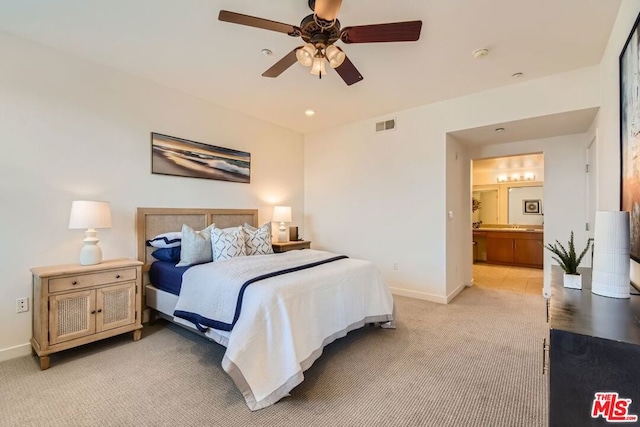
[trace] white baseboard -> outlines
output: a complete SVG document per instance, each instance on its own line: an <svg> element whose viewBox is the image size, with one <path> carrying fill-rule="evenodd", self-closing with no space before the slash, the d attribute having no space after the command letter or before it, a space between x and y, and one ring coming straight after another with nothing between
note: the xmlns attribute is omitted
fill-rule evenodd
<svg viewBox="0 0 640 427"><path fill-rule="evenodd" d="M29 343L24 344L0 350L0 362L20 357L32 354L31 353L31 344Z"/></svg>
<svg viewBox="0 0 640 427"><path fill-rule="evenodd" d="M439 295L436 295L423 292L404 289L390 287L391 294L414 298L443 304L447 304L447 298Z"/></svg>
<svg viewBox="0 0 640 427"><path fill-rule="evenodd" d="M409 297L443 304L447 304L453 300L459 293L463 291L466 287L473 286L473 280L469 283L464 283L459 286L452 292L446 296L437 295L418 291L404 289L398 288L390 287L390 291L395 295L405 296Z"/></svg>
<svg viewBox="0 0 640 427"><path fill-rule="evenodd" d="M464 283L460 285L452 292L446 297L446 303L448 303L452 301L458 294L462 292L465 288L473 285L473 283Z"/></svg>

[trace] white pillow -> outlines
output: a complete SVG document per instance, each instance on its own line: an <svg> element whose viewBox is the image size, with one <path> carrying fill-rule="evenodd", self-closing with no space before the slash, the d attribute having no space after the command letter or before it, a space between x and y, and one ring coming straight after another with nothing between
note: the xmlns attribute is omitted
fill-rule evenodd
<svg viewBox="0 0 640 427"><path fill-rule="evenodd" d="M246 254L247 256L251 255L272 254L273 252L271 241L271 223L266 223L260 227L256 228L246 223L243 228Z"/></svg>
<svg viewBox="0 0 640 427"><path fill-rule="evenodd" d="M158 248L167 248L176 247L181 245L182 232L166 232L158 235L151 239L146 241L146 245Z"/></svg>
<svg viewBox="0 0 640 427"><path fill-rule="evenodd" d="M220 229L215 227L211 231L211 243L213 254L213 261L218 261L246 255L245 243L244 238L244 233L241 227L233 227L224 229Z"/></svg>
<svg viewBox="0 0 640 427"><path fill-rule="evenodd" d="M213 224L200 231L196 231L186 224L182 228L182 244L180 258L180 262L175 266L179 267L210 262L213 260L212 254L211 237L211 230L216 226Z"/></svg>

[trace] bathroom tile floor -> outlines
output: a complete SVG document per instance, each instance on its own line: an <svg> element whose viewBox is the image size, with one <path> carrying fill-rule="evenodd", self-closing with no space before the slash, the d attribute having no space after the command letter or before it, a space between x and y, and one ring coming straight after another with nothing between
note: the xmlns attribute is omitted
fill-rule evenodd
<svg viewBox="0 0 640 427"><path fill-rule="evenodd" d="M497 289L521 293L533 294L542 296L543 286L543 270L539 269L520 267L504 266L481 263L473 263L473 276L475 285L482 288Z"/></svg>

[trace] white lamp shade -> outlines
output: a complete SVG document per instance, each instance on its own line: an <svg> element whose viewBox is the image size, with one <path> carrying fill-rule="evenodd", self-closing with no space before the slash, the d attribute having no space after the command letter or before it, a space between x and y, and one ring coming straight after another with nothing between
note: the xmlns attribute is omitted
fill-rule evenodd
<svg viewBox="0 0 640 427"><path fill-rule="evenodd" d="M69 226L70 229L84 229L107 228L111 228L111 218L110 203L108 202L94 201L73 201L70 215Z"/></svg>
<svg viewBox="0 0 640 427"><path fill-rule="evenodd" d="M279 222L291 222L292 220L291 207L289 206L275 206L274 208L272 221Z"/></svg>
<svg viewBox="0 0 640 427"><path fill-rule="evenodd" d="M331 68L336 68L340 66L344 61L346 57L345 53L341 49L334 45L329 45L325 51L325 55L329 63Z"/></svg>
<svg viewBox="0 0 640 427"><path fill-rule="evenodd" d="M311 70L311 74L316 75L326 75L325 60L323 57L314 57L312 66Z"/></svg>
<svg viewBox="0 0 640 427"><path fill-rule="evenodd" d="M309 43L300 48L296 50L296 58L300 64L307 67L312 65L316 50L313 44Z"/></svg>
<svg viewBox="0 0 640 427"><path fill-rule="evenodd" d="M594 244L594 250L592 272L592 293L613 298L630 298L630 260L629 256L630 240L630 232L629 213L625 211L597 211L595 219Z"/></svg>

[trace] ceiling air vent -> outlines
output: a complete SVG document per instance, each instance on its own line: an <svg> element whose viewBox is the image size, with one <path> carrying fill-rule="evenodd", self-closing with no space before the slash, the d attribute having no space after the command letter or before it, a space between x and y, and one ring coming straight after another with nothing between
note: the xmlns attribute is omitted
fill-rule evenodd
<svg viewBox="0 0 640 427"><path fill-rule="evenodd" d="M396 129L396 118L384 121L378 122L377 121L375 128L375 132L378 133L387 131L391 131Z"/></svg>

